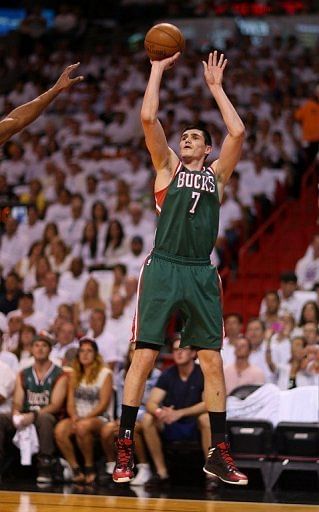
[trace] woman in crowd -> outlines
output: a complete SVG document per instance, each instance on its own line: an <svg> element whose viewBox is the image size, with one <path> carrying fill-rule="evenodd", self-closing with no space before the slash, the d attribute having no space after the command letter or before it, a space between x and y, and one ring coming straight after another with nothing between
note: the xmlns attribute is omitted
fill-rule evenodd
<svg viewBox="0 0 319 512"><path fill-rule="evenodd" d="M77 357L72 365L73 372L70 377L67 401L67 408L68 418L61 420L55 428L55 437L59 448L73 470L73 483L93 484L97 476L94 464L94 436L99 434L103 425L112 419L112 371L105 367L102 359L98 352L97 344L92 338L81 338ZM73 435L83 456L84 462L83 472L76 457L74 446L71 439Z"/></svg>
<svg viewBox="0 0 319 512"><path fill-rule="evenodd" d="M48 223L47 223L44 230L42 239L44 244L44 248L45 254L48 257L51 253L51 243L55 238L59 236L58 228L56 224L54 222L50 222Z"/></svg>
<svg viewBox="0 0 319 512"><path fill-rule="evenodd" d="M138 462L137 465L138 472L134 479L129 483L135 487L142 485L149 480L152 475L149 464L143 436L142 421L144 415L146 411L146 404L151 390L155 385L161 373L160 369L153 368L146 382L144 392L135 427L134 435L134 439L136 450L136 454ZM114 440L119 431L119 419L103 425L101 432L101 440L106 458L106 472L109 477L112 474L115 464ZM117 374L115 382L117 411L117 418L121 417L121 405L123 400L124 380L132 359L135 348L135 343L131 343L128 352L125 367Z"/></svg>
<svg viewBox="0 0 319 512"><path fill-rule="evenodd" d="M37 263L40 257L44 256L44 245L42 241L35 241L31 246L27 255L22 258L16 265L15 269L18 274L24 281L24 290L29 291L33 289L36 283L36 271Z"/></svg>
<svg viewBox="0 0 319 512"><path fill-rule="evenodd" d="M19 369L21 370L32 365L34 362L32 355L32 343L36 335L36 330L32 325L24 324L21 329L17 348L14 352L17 357L19 361Z"/></svg>
<svg viewBox="0 0 319 512"><path fill-rule="evenodd" d="M80 324L82 329L86 331L89 327L89 321L91 313L94 309L101 309L105 310L106 305L101 298L99 290L99 285L98 281L91 277L87 282L85 287L83 293L81 301L77 303L74 307L75 317L76 321Z"/></svg>
<svg viewBox="0 0 319 512"><path fill-rule="evenodd" d="M48 258L45 256L41 256L38 261L36 265L35 276L35 284L34 288L43 287L44 285L44 280L46 275L51 269L51 267Z"/></svg>
<svg viewBox="0 0 319 512"><path fill-rule="evenodd" d="M50 251L49 260L52 270L60 274L68 270L69 270L70 265L73 257L71 253L70 255L69 249L61 238L55 237L50 244L51 249Z"/></svg>
<svg viewBox="0 0 319 512"><path fill-rule="evenodd" d="M100 246L99 242L98 231L94 221L88 221L84 228L81 242L74 247L73 256L81 257L83 261L86 268L95 267L99 266L102 262L100 251Z"/></svg>
<svg viewBox="0 0 319 512"><path fill-rule="evenodd" d="M121 258L129 253L129 246L128 242L125 237L123 227L120 221L113 219L109 224L105 240L104 249L104 255L106 262L107 267L112 267L117 263L121 263Z"/></svg>
<svg viewBox="0 0 319 512"><path fill-rule="evenodd" d="M319 324L319 308L316 302L314 301L307 301L304 305L302 309L300 319L299 326L301 327L305 325L306 323L311 322L315 322L318 326Z"/></svg>
<svg viewBox="0 0 319 512"><path fill-rule="evenodd" d="M102 201L97 201L93 204L92 209L92 219L96 227L98 235L98 238L99 242L105 240L106 233L108 225L108 211L106 207Z"/></svg>
<svg viewBox="0 0 319 512"><path fill-rule="evenodd" d="M277 364L272 360L270 345L270 339L266 351L266 360L269 367L276 377L276 383L281 390L293 389L298 386L303 385L304 365L306 341L301 335L292 339L291 352L291 358L289 362L285 364Z"/></svg>

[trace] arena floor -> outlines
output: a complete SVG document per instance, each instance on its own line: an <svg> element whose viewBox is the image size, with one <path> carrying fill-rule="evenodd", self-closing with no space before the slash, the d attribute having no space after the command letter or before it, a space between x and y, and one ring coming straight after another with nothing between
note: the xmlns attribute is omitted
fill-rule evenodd
<svg viewBox="0 0 319 512"><path fill-rule="evenodd" d="M11 480L3 483L0 488L0 512L69 512L75 510L79 512L91 512L103 510L110 512L116 511L133 512L143 511L194 512L319 512L319 504L318 481L315 476L305 473L293 481L283 478L273 491L265 491L258 480L251 479L248 488L241 488L224 485L209 491L199 486L173 486L168 490L147 492L142 488L133 488L128 485L93 486L57 485L44 486L36 485L33 479Z"/></svg>

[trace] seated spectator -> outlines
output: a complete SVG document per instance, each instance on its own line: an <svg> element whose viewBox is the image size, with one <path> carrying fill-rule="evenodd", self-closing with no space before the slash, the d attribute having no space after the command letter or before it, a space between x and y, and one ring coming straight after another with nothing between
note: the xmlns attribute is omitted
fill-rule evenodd
<svg viewBox="0 0 319 512"><path fill-rule="evenodd" d="M250 352L249 361L251 365L257 366L264 372L265 382L273 382L273 376L268 367L265 356L266 354L267 343L265 339L265 335L266 335L264 323L258 318L251 318L248 322L246 328L246 334L245 336L250 344Z"/></svg>
<svg viewBox="0 0 319 512"><path fill-rule="evenodd" d="M0 360L8 366L9 366L11 370L15 373L17 373L19 368L19 363L16 355L13 353L2 348L3 342L3 333L0 329Z"/></svg>
<svg viewBox="0 0 319 512"><path fill-rule="evenodd" d="M36 264L35 277L35 283L31 285L31 282L28 281L28 276L26 276L25 280L25 288L26 290L30 290L30 289L35 291L35 289L45 287L45 283L47 274L51 271L51 267L48 258L45 256L41 256L38 260ZM27 281L29 285L26 285Z"/></svg>
<svg viewBox="0 0 319 512"><path fill-rule="evenodd" d="M106 305L103 301L100 296L99 289L99 283L93 278L89 278L85 286L82 296L81 300L75 305L75 315L83 330L88 329L91 315L92 311L98 309L105 310Z"/></svg>
<svg viewBox="0 0 319 512"><path fill-rule="evenodd" d="M111 267L118 263L122 262L122 258L127 256L129 250L128 243L125 237L123 227L120 221L113 219L115 220L110 221L106 235L103 250L103 254L105 258L105 262L107 267Z"/></svg>
<svg viewBox="0 0 319 512"><path fill-rule="evenodd" d="M21 328L22 328L23 320L19 311L9 313L7 317L8 323L7 330L3 334L3 341L2 346L3 350L10 351L12 352L16 350L18 344Z"/></svg>
<svg viewBox="0 0 319 512"><path fill-rule="evenodd" d="M57 309L59 305L65 302L68 303L68 298L64 292L58 290L58 286L59 278L58 274L50 270L44 277L44 287L34 290L35 307L36 311L41 312L45 317L47 322L50 323L52 319L56 317L57 313Z"/></svg>
<svg viewBox="0 0 319 512"><path fill-rule="evenodd" d="M228 364L234 363L235 359L235 346L236 340L242 335L243 321L241 314L236 313L231 313L226 315L224 321L225 337L223 341L223 344L221 353L223 361L224 366Z"/></svg>
<svg viewBox="0 0 319 512"><path fill-rule="evenodd" d="M93 309L91 313L90 320L90 327L87 332L86 337L94 338L98 346L99 352L101 355L106 366L113 370L117 364L123 361L118 349L117 338L112 334L108 330L106 312L102 309Z"/></svg>
<svg viewBox="0 0 319 512"><path fill-rule="evenodd" d="M265 375L262 369L259 367L250 363L251 345L247 338L242 337L235 340L235 361L233 364L229 364L224 367L225 382L227 395L231 394L232 391L237 388L244 385L261 385L265 383Z"/></svg>
<svg viewBox="0 0 319 512"><path fill-rule="evenodd" d="M288 272L283 272L280 276L280 287L278 293L280 299L280 303L279 314L290 313L294 316L295 322L298 323L299 322L301 307L302 309L302 303L295 293L297 289L297 277L295 273L290 271L286 271ZM261 319L264 314L266 309L266 305L265 300L262 300L260 307L259 316Z"/></svg>
<svg viewBox="0 0 319 512"><path fill-rule="evenodd" d="M11 415L12 405L12 400L15 384L16 377L15 373L11 370L9 366L1 361L0 362L0 418L2 414ZM3 467L3 462L4 462L1 452L0 454L0 468ZM2 434L1 427L0 425L0 438ZM3 446L3 444L0 439L0 446ZM0 478L1 476L1 468L0 470Z"/></svg>
<svg viewBox="0 0 319 512"><path fill-rule="evenodd" d="M19 369L21 370L30 366L34 365L34 359L32 355L32 345L34 340L36 336L36 330L32 325L24 324L21 329L17 348L14 352L18 359L19 363Z"/></svg>
<svg viewBox="0 0 319 512"><path fill-rule="evenodd" d="M196 440L200 430L202 446L205 456L208 452L210 440L210 432L208 415L205 411L205 405L202 398L203 390L203 377L200 367L195 364L196 352L192 347L179 348L180 340L177 336L173 342L172 348L173 352L174 365L164 371L151 391L146 407L147 411L143 418L143 431L148 449L155 466L156 474L147 482L146 486L161 485L169 482L169 476L162 448L161 437L167 442L176 441Z"/></svg>
<svg viewBox="0 0 319 512"><path fill-rule="evenodd" d="M117 339L118 345L118 351L121 358L124 362L130 344L130 340L132 337L132 318L128 317L125 313L125 299L122 295L114 293L111 298L111 309L107 324L109 332L114 335Z"/></svg>
<svg viewBox="0 0 319 512"><path fill-rule="evenodd" d="M95 481L96 473L94 462L94 436L99 434L104 424L112 419L112 373L110 369L104 367L102 358L99 353L97 344L92 338L81 338L78 355L73 364L73 370L69 383L67 406L68 418L61 420L55 428L55 438L59 448L73 470L73 482L91 484ZM73 435L84 458L84 465L83 472L79 465L71 438Z"/></svg>
<svg viewBox="0 0 319 512"><path fill-rule="evenodd" d="M44 246L42 241L35 241L31 246L27 255L20 259L16 265L15 270L22 280L24 280L24 290L31 290L36 284L36 269L39 258L44 255Z"/></svg>
<svg viewBox="0 0 319 512"><path fill-rule="evenodd" d="M39 220L39 212L35 206L32 205L28 207L28 219L26 223L21 223L18 228L18 235L22 237L25 241L26 245L26 251L29 251L33 244L37 241L41 240L43 234L44 226L43 221Z"/></svg>
<svg viewBox="0 0 319 512"><path fill-rule="evenodd" d="M46 213L45 217L45 221L50 223L54 222L58 223L62 221L71 217L71 195L69 191L65 188L61 188L58 193L57 200L48 207Z"/></svg>
<svg viewBox="0 0 319 512"><path fill-rule="evenodd" d="M50 252L51 248L50 245L53 240L60 235L59 234L59 233L57 225L55 222L48 222L45 226L45 227L42 240L44 245L45 254L48 258L50 256Z"/></svg>
<svg viewBox="0 0 319 512"><path fill-rule="evenodd" d="M101 245L105 239L108 226L108 211L105 205L102 201L96 201L92 207L91 219L92 219L96 227L98 235L98 240Z"/></svg>
<svg viewBox="0 0 319 512"><path fill-rule="evenodd" d="M83 261L86 268L88 269L100 266L104 262L104 258L102 254L101 245L99 241L97 227L93 221L88 221L84 227L81 241L73 247L73 256L81 257Z"/></svg>
<svg viewBox="0 0 319 512"><path fill-rule="evenodd" d="M19 198L22 203L35 205L37 210L42 217L43 212L44 213L46 205L46 199L44 194L42 190L42 185L40 179L31 179L28 185L28 191L21 194Z"/></svg>
<svg viewBox="0 0 319 512"><path fill-rule="evenodd" d="M18 221L14 218L8 217L5 223L5 233L1 236L0 255L0 265L3 270L3 274L6 275L10 272L21 258L26 254L27 250L26 241L22 235L18 231Z"/></svg>
<svg viewBox="0 0 319 512"><path fill-rule="evenodd" d="M284 317L283 318L279 317L279 321L273 324L272 329L267 329L265 333L265 339L267 343L267 350L269 346L270 348L272 357L276 364L286 364L291 358L291 327Z"/></svg>
<svg viewBox="0 0 319 512"><path fill-rule="evenodd" d="M275 376L275 384L282 390L292 389L300 385L300 370L302 370L302 363L305 357L306 340L302 337L296 337L292 340L291 347L291 359L286 363L277 363L275 359L272 357L272 353L269 341L266 352L266 359L270 369Z"/></svg>
<svg viewBox="0 0 319 512"><path fill-rule="evenodd" d="M68 246L72 247L81 241L83 230L85 225L85 221L83 217L83 206L84 202L83 197L79 194L73 194L71 201L71 215L65 218L59 222L59 232L61 237Z"/></svg>
<svg viewBox="0 0 319 512"><path fill-rule="evenodd" d="M318 344L319 339L318 336L319 331L318 328L318 324L315 322L306 322L303 326L303 336L305 337L307 345L314 345Z"/></svg>
<svg viewBox="0 0 319 512"><path fill-rule="evenodd" d="M279 315L280 299L278 293L275 291L269 291L264 295L265 310L260 317L265 324L266 329L271 329L276 328L276 324L278 323L279 319Z"/></svg>
<svg viewBox="0 0 319 512"><path fill-rule="evenodd" d="M142 425L142 420L146 411L146 404L149 398L150 392L155 385L161 373L159 369L153 368L146 382L143 397L139 409L134 431L134 438L137 461L137 475L130 481L130 485L139 486L147 482L151 476L151 472L144 441ZM101 434L101 440L106 458L106 473L111 479L115 464L114 438L118 436L119 430L119 419L106 424L102 427ZM124 383L125 377L131 362L135 348L135 343L131 343L126 358L126 365L115 377L116 398L117 410L116 409L117 418L120 418L123 400Z"/></svg>
<svg viewBox="0 0 319 512"><path fill-rule="evenodd" d="M71 264L72 256L69 251L69 249L63 240L57 237L53 239L50 245L50 254L48 258L52 270L60 274L68 270Z"/></svg>
<svg viewBox="0 0 319 512"><path fill-rule="evenodd" d="M37 332L48 328L48 323L45 316L41 312L34 309L34 299L33 295L30 291L29 293L24 293L20 296L18 304L18 308L17 312L19 312L21 316L23 323L31 325L35 328Z"/></svg>
<svg viewBox="0 0 319 512"><path fill-rule="evenodd" d="M305 290L312 290L316 282L319 281L319 234L316 234L313 238L311 245L307 249L306 253L302 258L297 261L295 269L296 275L297 275L299 288Z"/></svg>
<svg viewBox="0 0 319 512"><path fill-rule="evenodd" d="M63 373L62 369L54 365L49 358L51 347L51 338L44 334L40 334L33 340L32 353L35 361L33 365L21 371L17 377L14 396L13 418L20 428L35 424L39 441L38 468L37 482L42 483L48 483L52 481L52 472L56 451L54 443L54 427L57 422L57 418L61 413L67 390L67 380ZM12 440L15 430L13 419L0 414L0 429L1 435L0 454L4 453L4 443L8 443L8 438Z"/></svg>
<svg viewBox="0 0 319 512"><path fill-rule="evenodd" d="M301 364L301 367L298 373L298 386L319 386L319 374L318 370L319 350L319 345L306 345L304 353L305 355L303 360Z"/></svg>
<svg viewBox="0 0 319 512"><path fill-rule="evenodd" d="M303 306L301 313L300 319L299 326L302 327L307 323L309 322L313 322L319 325L319 307L315 301L307 301Z"/></svg>
<svg viewBox="0 0 319 512"><path fill-rule="evenodd" d="M127 276L124 281L125 287L125 312L127 316L133 319L135 313L136 307L136 301L137 301L136 297L138 285L138 280L136 277L132 276Z"/></svg>
<svg viewBox="0 0 319 512"><path fill-rule="evenodd" d="M72 303L76 303L80 300L86 285L89 278L89 274L84 268L84 264L82 258L76 257L71 260L70 266L68 271L64 271L60 277L59 288L66 293L67 293Z"/></svg>
<svg viewBox="0 0 319 512"><path fill-rule="evenodd" d="M59 361L60 366L65 354L68 349L73 348L78 348L78 341L75 335L75 328L72 322L68 321L64 321L59 327L57 331L57 339L55 344L52 349L51 354L52 360Z"/></svg>
<svg viewBox="0 0 319 512"><path fill-rule="evenodd" d="M130 247L129 251L127 255L121 258L122 263L126 265L127 271L128 276L132 276L138 279L139 275L140 275L141 269L147 256L143 249L144 249L143 238L140 236L134 236L130 241Z"/></svg>
<svg viewBox="0 0 319 512"><path fill-rule="evenodd" d="M18 306L18 302L20 297L22 293L21 286L21 282L19 277L16 272L11 272L6 276L5 283L5 289L0 295L0 311L6 315L11 311L17 310Z"/></svg>

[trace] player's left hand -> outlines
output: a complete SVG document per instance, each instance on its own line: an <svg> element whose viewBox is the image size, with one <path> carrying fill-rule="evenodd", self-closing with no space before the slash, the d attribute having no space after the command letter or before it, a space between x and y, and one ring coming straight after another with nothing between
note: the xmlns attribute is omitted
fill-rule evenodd
<svg viewBox="0 0 319 512"><path fill-rule="evenodd" d="M204 68L204 75L208 86L218 85L222 85L223 73L225 68L227 64L227 59L224 58L224 54L221 54L218 59L218 53L215 49L214 52L209 54L208 62L202 61Z"/></svg>
<svg viewBox="0 0 319 512"><path fill-rule="evenodd" d="M64 69L62 73L54 86L57 90L61 91L67 89L71 86L84 80L84 76L79 76L72 78L70 76L73 71L77 69L80 64L80 62L78 62L78 63L70 65Z"/></svg>

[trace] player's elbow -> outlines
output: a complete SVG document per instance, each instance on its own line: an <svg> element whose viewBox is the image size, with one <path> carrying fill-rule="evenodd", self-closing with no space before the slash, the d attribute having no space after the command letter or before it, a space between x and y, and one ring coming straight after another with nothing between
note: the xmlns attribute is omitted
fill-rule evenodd
<svg viewBox="0 0 319 512"><path fill-rule="evenodd" d="M245 128L243 123L239 123L241 124L233 130L232 131L231 136L238 139L244 140L245 136Z"/></svg>
<svg viewBox="0 0 319 512"><path fill-rule="evenodd" d="M141 113L141 121L143 125L152 125L156 123L157 119L156 115L154 115L150 112L145 110L142 110Z"/></svg>

